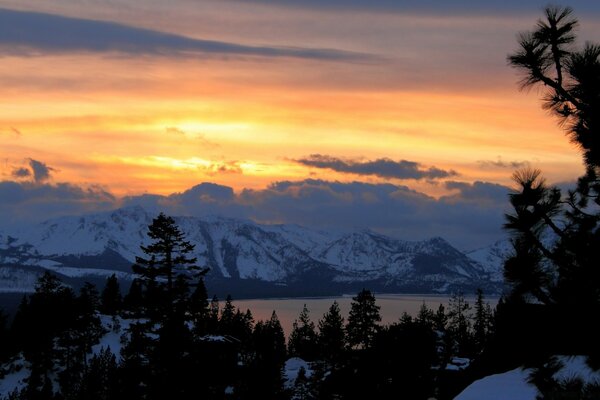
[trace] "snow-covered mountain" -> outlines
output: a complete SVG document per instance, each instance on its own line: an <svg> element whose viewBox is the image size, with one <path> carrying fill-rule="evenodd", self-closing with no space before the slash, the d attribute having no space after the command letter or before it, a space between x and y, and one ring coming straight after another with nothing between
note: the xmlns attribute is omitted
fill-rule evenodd
<svg viewBox="0 0 600 400"><path fill-rule="evenodd" d="M459 288L470 289L480 286L499 289L500 281L496 263L487 264L485 259L475 260L457 250L442 238L411 242L398 240L366 230L344 233L317 231L294 225L260 225L250 221L218 217L199 218L191 217L175 217L175 221L188 240L195 244L195 255L199 265L211 267L208 279L223 285L260 285L259 291L274 287L293 288L294 294L327 294L328 288L334 293L364 286L377 291L445 292ZM1 282L18 279L10 276L11 267L21 275L29 267L37 274L40 267L71 277L104 277L116 271L122 279L132 278L130 266L141 252L140 245L148 245L147 229L155 215L137 206L108 212L77 217L66 217L49 220L34 227L16 232L0 234L0 264L5 274L0 276L0 292L9 286ZM286 295L283 288L277 292Z"/></svg>

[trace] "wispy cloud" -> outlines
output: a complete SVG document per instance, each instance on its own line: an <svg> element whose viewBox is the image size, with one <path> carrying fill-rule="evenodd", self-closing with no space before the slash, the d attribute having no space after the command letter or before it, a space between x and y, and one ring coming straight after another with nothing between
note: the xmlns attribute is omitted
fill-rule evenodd
<svg viewBox="0 0 600 400"><path fill-rule="evenodd" d="M42 183L48 181L50 177L52 171L56 170L45 163L28 157L27 162L28 167L16 167L12 169L11 176L16 179L31 178L36 183Z"/></svg>
<svg viewBox="0 0 600 400"><path fill-rule="evenodd" d="M495 160L480 160L476 162L483 168L498 168L517 169L529 166L530 165L529 161L505 161L498 157L498 159L494 161Z"/></svg>
<svg viewBox="0 0 600 400"><path fill-rule="evenodd" d="M362 175L373 175L383 178L406 179L416 179L414 180L427 179L432 180L450 177L458 175L457 171L449 170L445 170L435 167L424 168L421 164L413 161L403 160L395 161L388 158L382 158L370 161L344 160L333 156L317 154L312 154L307 157L293 160L300 164L315 168L330 169L338 172Z"/></svg>
<svg viewBox="0 0 600 400"><path fill-rule="evenodd" d="M22 136L22 132L18 129L12 126L5 130L4 129L0 129L0 135L4 135L16 137L20 137Z"/></svg>
<svg viewBox="0 0 600 400"><path fill-rule="evenodd" d="M61 52L117 52L131 54L151 54L155 55L192 54L200 53L207 54L242 55L266 57L284 57L336 61L365 62L375 59L374 55L335 49L274 46L251 46L228 42L199 39L104 21L81 19L49 14L0 9L0 45L4 51L30 53Z"/></svg>
<svg viewBox="0 0 600 400"><path fill-rule="evenodd" d="M200 133L194 133L190 135L184 130L174 126L170 126L165 128L166 133L172 135L185 137L190 136L199 142L201 146L208 148L215 148L219 147L219 144L207 139L204 134Z"/></svg>

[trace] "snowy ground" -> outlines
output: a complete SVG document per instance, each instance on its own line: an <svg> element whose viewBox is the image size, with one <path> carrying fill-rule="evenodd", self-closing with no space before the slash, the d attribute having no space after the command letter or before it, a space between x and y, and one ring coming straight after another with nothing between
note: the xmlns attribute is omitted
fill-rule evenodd
<svg viewBox="0 0 600 400"><path fill-rule="evenodd" d="M453 400L536 400L538 392L535 386L527 382L527 381L532 370L519 368L501 374L491 375L474 382ZM558 356L559 361L565 366L553 376L557 379L567 379L575 377L579 377L585 382L589 382L600 381L600 371L592 371L586 364L584 356Z"/></svg>
<svg viewBox="0 0 600 400"><path fill-rule="evenodd" d="M299 372L301 368L305 368L306 376L309 379L313 372L309 363L298 357L293 357L286 361L283 369L284 387L286 388L290 388L294 387L295 382Z"/></svg>

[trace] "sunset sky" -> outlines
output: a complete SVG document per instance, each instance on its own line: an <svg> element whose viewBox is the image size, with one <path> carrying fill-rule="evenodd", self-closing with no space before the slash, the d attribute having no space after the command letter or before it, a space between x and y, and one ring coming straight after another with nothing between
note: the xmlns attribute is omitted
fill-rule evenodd
<svg viewBox="0 0 600 400"><path fill-rule="evenodd" d="M507 66L506 55L516 49L516 33L533 28L546 1L305 1L217 0L213 1L53 0L0 0L0 208L0 230L54 216L105 210L134 203L183 215L223 214L268 223L291 223L328 228L365 227L407 239L441 235L465 250L501 238L502 213L507 210L506 192L513 170L527 165L541 169L550 182L566 185L582 173L581 156L554 121L540 106L540 93L518 91L519 74ZM600 41L600 1L561 2L573 7L580 22L579 41Z"/></svg>

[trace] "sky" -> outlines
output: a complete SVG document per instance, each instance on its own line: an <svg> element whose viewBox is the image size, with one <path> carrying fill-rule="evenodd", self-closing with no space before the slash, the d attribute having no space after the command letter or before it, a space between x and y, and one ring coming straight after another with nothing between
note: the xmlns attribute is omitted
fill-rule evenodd
<svg viewBox="0 0 600 400"><path fill-rule="evenodd" d="M407 240L441 235L463 250L494 242L505 235L501 229L513 170L527 166L541 169L549 182L566 185L582 173L581 156L552 117L541 108L538 91L519 91L519 73L508 66L505 57L516 49L518 32L533 29L546 1L343 1L181 0L165 1L101 0L0 0L0 231L57 216L102 211L135 204L179 215L202 215L214 213L266 223L291 223L327 229L367 228ZM579 20L580 43L600 39L600 3L587 1L562 2L573 7Z"/></svg>

